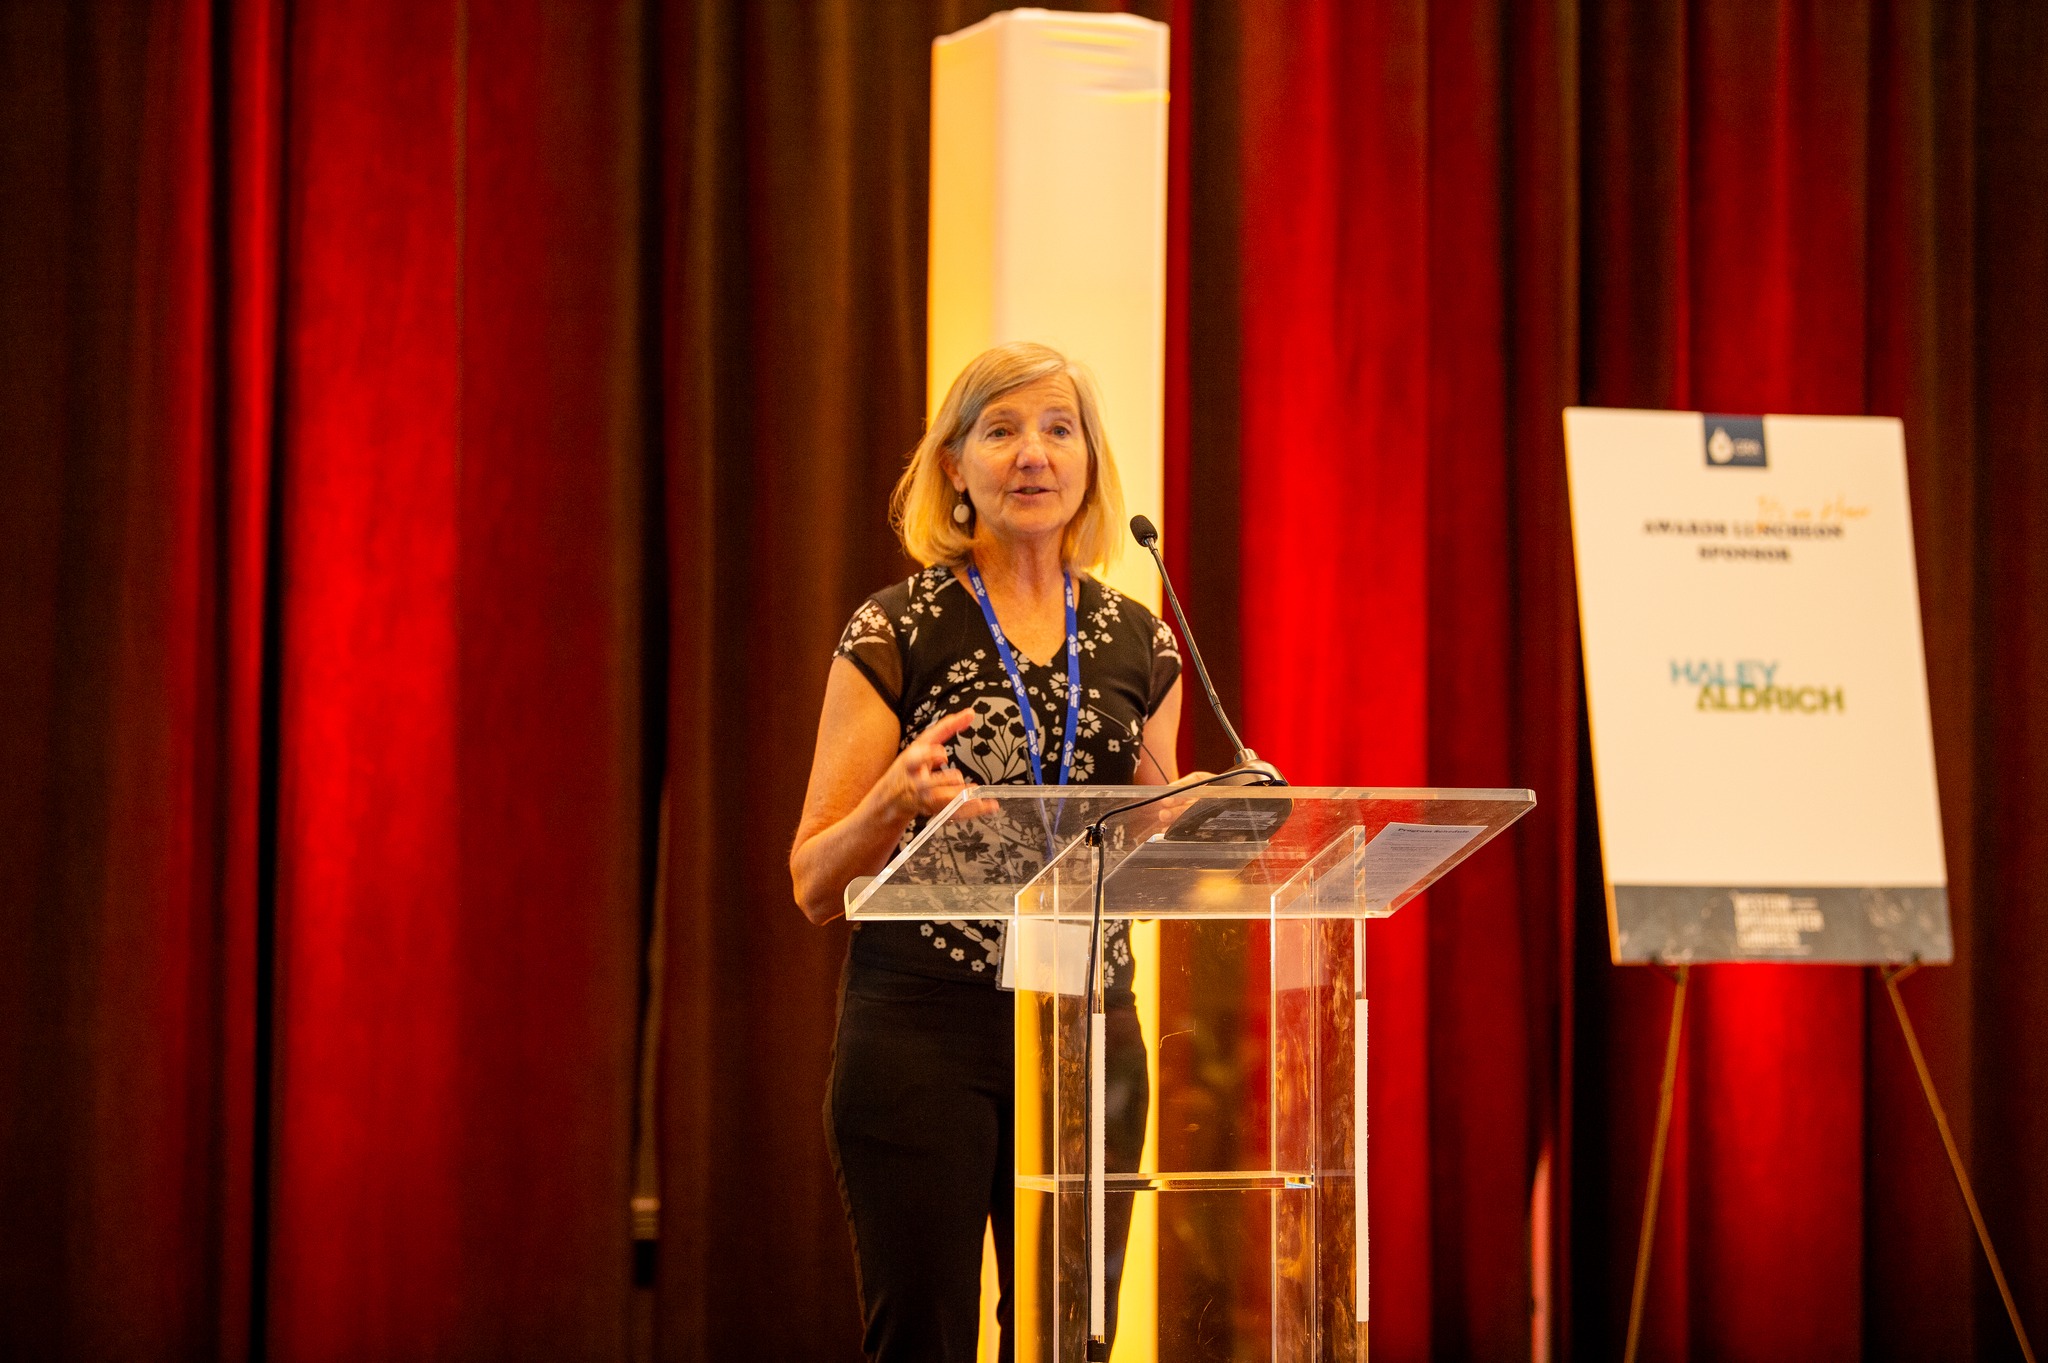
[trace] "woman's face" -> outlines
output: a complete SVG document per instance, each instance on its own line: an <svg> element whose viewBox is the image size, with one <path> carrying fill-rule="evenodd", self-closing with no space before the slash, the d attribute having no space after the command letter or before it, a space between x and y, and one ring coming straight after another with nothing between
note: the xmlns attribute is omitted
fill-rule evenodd
<svg viewBox="0 0 2048 1363"><path fill-rule="evenodd" d="M951 483L970 498L978 518L977 536L1020 542L1057 540L1081 506L1089 484L1090 462L1074 386L1067 376L1062 373L1001 394L986 406L947 467Z"/></svg>

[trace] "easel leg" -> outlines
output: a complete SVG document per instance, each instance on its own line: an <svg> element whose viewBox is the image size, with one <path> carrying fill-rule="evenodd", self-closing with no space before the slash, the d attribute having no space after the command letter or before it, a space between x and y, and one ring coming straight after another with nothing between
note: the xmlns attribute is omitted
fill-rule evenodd
<svg viewBox="0 0 2048 1363"><path fill-rule="evenodd" d="M1689 982L1689 964L1680 964L1676 969L1676 984L1671 1011L1653 1148L1638 1248L1623 1363L1636 1362L1670 1124L1673 1112L1678 1055Z"/></svg>
<svg viewBox="0 0 2048 1363"><path fill-rule="evenodd" d="M2035 1363L2035 1357L1967 1174L1898 987L1898 982L1919 968L1917 962L1901 968L1881 967L1880 971L1925 1096L1959 1188L2013 1328L2026 1363Z"/></svg>

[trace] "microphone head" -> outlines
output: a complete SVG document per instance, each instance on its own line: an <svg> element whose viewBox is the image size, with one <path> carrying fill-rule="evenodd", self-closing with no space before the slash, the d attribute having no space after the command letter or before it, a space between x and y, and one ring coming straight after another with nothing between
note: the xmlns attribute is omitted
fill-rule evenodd
<svg viewBox="0 0 2048 1363"><path fill-rule="evenodd" d="M1155 544L1158 538L1158 531L1148 517L1140 514L1132 517L1130 523L1130 530L1139 544L1149 549Z"/></svg>

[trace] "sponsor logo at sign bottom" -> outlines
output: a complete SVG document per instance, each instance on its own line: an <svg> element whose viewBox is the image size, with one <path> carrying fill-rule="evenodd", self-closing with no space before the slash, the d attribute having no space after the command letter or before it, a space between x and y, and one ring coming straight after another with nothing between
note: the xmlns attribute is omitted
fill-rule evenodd
<svg viewBox="0 0 2048 1363"><path fill-rule="evenodd" d="M1615 963L1804 962L1820 963L1947 962L1954 956L1944 886L1781 887L1617 884L1611 886Z"/></svg>

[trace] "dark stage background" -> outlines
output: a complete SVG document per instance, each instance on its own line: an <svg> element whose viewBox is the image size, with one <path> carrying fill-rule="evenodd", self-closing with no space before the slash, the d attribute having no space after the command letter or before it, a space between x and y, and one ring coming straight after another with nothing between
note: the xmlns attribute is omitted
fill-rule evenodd
<svg viewBox="0 0 2048 1363"><path fill-rule="evenodd" d="M785 868L830 647L855 602L904 568L883 525L885 496L922 416L927 44L988 6L777 1L6 4L0 18L0 1354L25 1358L579 1358L834 1359L857 1353L852 1269L818 1123L844 929L813 930L791 906ZM1905 985L2028 1320L2048 1324L2048 434L2048 9L2024 0L1170 2L1175 65L1167 526L1196 621L1254 744L1301 780L1534 786L1541 809L1419 908L1374 932L1375 1356L1527 1357L1533 1299L1556 1357L1618 1357L1669 984L1605 964L1557 416L1566 403L1901 415L1906 422L1959 959ZM1687 1043L1647 1332L1651 1359L2016 1357L1881 992L1855 971L1788 967L1702 971ZM660 1254L636 1290L630 1216L643 967L661 902ZM1204 717L1190 755L1220 755Z"/></svg>

